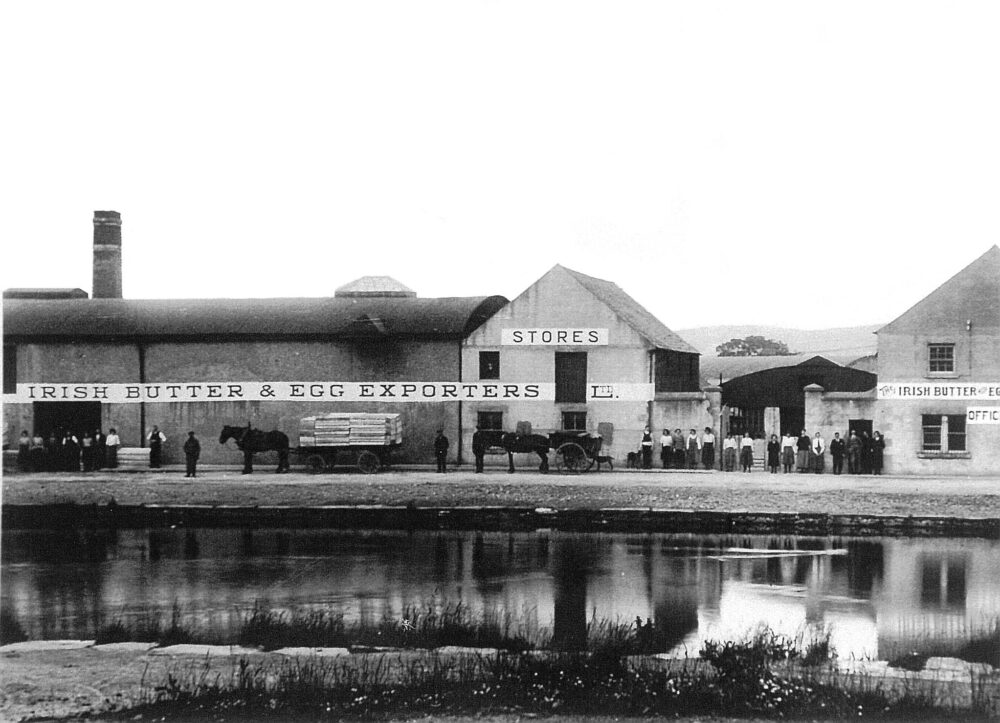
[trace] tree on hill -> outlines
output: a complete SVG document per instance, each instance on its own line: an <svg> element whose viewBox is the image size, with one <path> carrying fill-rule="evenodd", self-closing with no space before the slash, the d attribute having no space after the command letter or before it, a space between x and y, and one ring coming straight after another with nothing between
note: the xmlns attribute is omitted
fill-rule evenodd
<svg viewBox="0 0 1000 723"><path fill-rule="evenodd" d="M752 335L745 338L734 338L716 347L717 354L722 357L735 356L786 356L792 354L784 342L764 338L764 336Z"/></svg>

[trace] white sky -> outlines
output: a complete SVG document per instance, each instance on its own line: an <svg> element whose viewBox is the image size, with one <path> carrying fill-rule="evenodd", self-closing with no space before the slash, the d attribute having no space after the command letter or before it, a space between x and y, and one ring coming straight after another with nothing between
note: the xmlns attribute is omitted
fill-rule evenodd
<svg viewBox="0 0 1000 723"><path fill-rule="evenodd" d="M0 202L5 234L0 287L65 286L91 289L92 211L111 208L122 213L125 297L325 296L362 274L391 275L425 296L501 294L513 298L556 263L616 282L674 329L713 324L771 324L809 328L888 322L1000 240L1000 2L622 2L435 2L34 2L11 0L0 9L0 90L2 94Z"/></svg>

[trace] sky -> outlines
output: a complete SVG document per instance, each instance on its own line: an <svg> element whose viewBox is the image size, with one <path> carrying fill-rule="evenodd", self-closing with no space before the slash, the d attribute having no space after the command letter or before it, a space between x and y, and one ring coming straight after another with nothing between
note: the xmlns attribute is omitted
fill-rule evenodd
<svg viewBox="0 0 1000 723"><path fill-rule="evenodd" d="M124 294L128 298L331 296L336 288L363 275L390 275L424 296L518 295L555 264L614 281L673 329L725 323L820 328L889 322L1000 240L1000 2L722 2L368 1L334 2L11 2L0 8L0 87L4 108L0 138L0 208L6 232L0 287L79 287L90 291L93 210L122 213Z"/></svg>

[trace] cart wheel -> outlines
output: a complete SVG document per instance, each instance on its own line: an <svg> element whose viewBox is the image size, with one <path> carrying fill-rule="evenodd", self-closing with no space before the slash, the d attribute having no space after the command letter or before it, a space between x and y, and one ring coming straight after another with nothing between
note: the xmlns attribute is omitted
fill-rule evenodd
<svg viewBox="0 0 1000 723"><path fill-rule="evenodd" d="M590 466L590 460L581 446L571 441L560 446L557 450L557 461L561 460L561 464L560 469L577 474L586 471Z"/></svg>
<svg viewBox="0 0 1000 723"><path fill-rule="evenodd" d="M357 465L359 470L363 473L368 474L372 474L379 471L381 463L377 455L370 451L363 451L358 455Z"/></svg>
<svg viewBox="0 0 1000 723"><path fill-rule="evenodd" d="M309 474L317 474L323 472L326 466L324 458L318 454L311 454L305 460L305 467Z"/></svg>

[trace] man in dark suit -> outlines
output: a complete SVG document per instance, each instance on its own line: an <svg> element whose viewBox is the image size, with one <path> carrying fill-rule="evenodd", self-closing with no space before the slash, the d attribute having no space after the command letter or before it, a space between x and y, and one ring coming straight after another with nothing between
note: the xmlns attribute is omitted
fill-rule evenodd
<svg viewBox="0 0 1000 723"><path fill-rule="evenodd" d="M434 441L434 450L437 463L437 472L442 473L446 473L446 460L449 447L449 439L443 434L443 430L438 429Z"/></svg>
<svg viewBox="0 0 1000 723"><path fill-rule="evenodd" d="M197 461L200 455L200 443L195 436L194 431L189 431L189 435L183 446L186 462L186 477L192 478L196 477L196 469Z"/></svg>
<svg viewBox="0 0 1000 723"><path fill-rule="evenodd" d="M477 426L472 438L472 451L475 458L475 473L481 473L484 471L484 460L486 449L486 443L481 428Z"/></svg>

